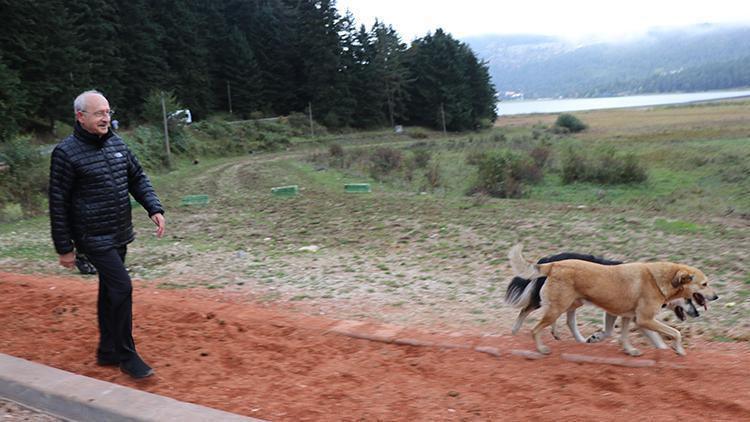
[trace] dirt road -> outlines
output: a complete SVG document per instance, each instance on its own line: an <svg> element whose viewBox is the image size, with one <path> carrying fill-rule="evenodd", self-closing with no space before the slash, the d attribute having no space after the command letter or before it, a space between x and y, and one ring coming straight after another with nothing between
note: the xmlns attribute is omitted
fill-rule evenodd
<svg viewBox="0 0 750 422"><path fill-rule="evenodd" d="M473 332L449 333L410 330L365 321L362 325L311 315L289 306L255 302L245 295L201 290L163 290L138 282L135 290L134 331L141 355L153 364L158 374L147 381L135 382L114 368L96 366L93 359L97 338L95 313L96 287L95 279L0 273L0 352L35 361L72 372L219 409L275 421L328 420L553 420L557 421L694 420L733 421L750 419L750 350L745 343L692 342L686 358L643 346L644 355L636 361L621 354L616 344L578 345L567 339L559 342L548 339L554 351L551 356L537 360L525 358L518 353L533 348L527 332L517 337ZM355 327L352 334L389 338L394 331L420 345L396 344L351 337L334 332L342 326ZM651 362L651 366L640 367L570 362L570 354L617 359L621 363Z"/></svg>

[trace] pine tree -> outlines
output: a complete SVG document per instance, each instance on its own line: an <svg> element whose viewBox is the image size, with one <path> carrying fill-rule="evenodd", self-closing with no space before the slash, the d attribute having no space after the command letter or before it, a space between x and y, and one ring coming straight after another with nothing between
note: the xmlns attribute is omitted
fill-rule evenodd
<svg viewBox="0 0 750 422"><path fill-rule="evenodd" d="M205 23L200 12L201 0L177 0L169 2L155 2L153 6L154 18L164 30L165 35L161 40L160 46L166 55L166 61L169 67L169 72L167 76L167 88L175 92L180 101L193 112L197 118L207 115L213 108L214 99L211 95L211 88L208 64L211 59L207 45Z"/></svg>
<svg viewBox="0 0 750 422"><path fill-rule="evenodd" d="M120 31L120 14L114 0L91 0L86 2L76 3L71 3L67 5L70 15L74 18L76 31L80 43L77 48L81 51L81 59L78 70L82 73L80 83L87 89L97 89L107 96L113 109L119 104L124 103L123 95L124 91L121 78L125 59L120 53L118 35Z"/></svg>
<svg viewBox="0 0 750 422"><path fill-rule="evenodd" d="M244 34L237 27L233 27L219 40L221 45L214 48L215 56L213 60L214 70L212 75L214 87L214 95L222 105L229 105L230 99L233 113L246 118L254 111L259 110L260 98L261 74L253 53Z"/></svg>
<svg viewBox="0 0 750 422"><path fill-rule="evenodd" d="M22 89L21 83L16 72L8 68L4 63L2 55L0 53L0 143L7 141L17 132L19 128L18 121L22 120L25 108L24 101L24 92Z"/></svg>
<svg viewBox="0 0 750 422"><path fill-rule="evenodd" d="M123 115L130 119L140 118L146 98L154 90L170 90L167 82L169 70L166 60L166 51L162 49L161 43L165 35L163 27L153 20L153 12L147 0L131 0L119 4L120 23L117 38L117 54L124 58L125 62L120 76L120 80L124 90L123 96L117 99L118 109L118 116Z"/></svg>
<svg viewBox="0 0 750 422"><path fill-rule="evenodd" d="M408 70L404 63L406 51L406 45L402 43L397 33L392 27L376 21L372 30L375 41L374 45L375 53L372 64L376 68L379 75L385 101L384 106L392 127L405 115L405 102L407 98L406 85L408 81Z"/></svg>
<svg viewBox="0 0 750 422"><path fill-rule="evenodd" d="M67 11L62 0L50 0L42 2L0 1L0 14L3 18L3 29L0 33L0 49L3 53L6 66L18 74L27 93L25 112L20 123L23 128L43 128L51 132L55 120L70 120L72 115L72 102L74 97L81 88L83 75L80 71L81 53L77 46L80 45L78 36L74 30L74 23Z"/></svg>
<svg viewBox="0 0 750 422"><path fill-rule="evenodd" d="M469 47L453 38L438 28L434 35L430 34L413 42L408 57L409 74L412 81L409 86L408 116L411 122L441 128L444 120L447 130L464 130L478 128L482 119L494 120L494 89L489 83L489 77L484 64L480 64ZM492 104L487 100L493 96Z"/></svg>

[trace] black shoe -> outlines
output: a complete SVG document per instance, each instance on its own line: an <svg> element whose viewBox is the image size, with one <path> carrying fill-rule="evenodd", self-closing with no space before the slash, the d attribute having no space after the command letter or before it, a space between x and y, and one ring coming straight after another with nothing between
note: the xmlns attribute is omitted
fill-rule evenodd
<svg viewBox="0 0 750 422"><path fill-rule="evenodd" d="M120 362L120 370L134 378L139 379L148 377L154 375L154 370L150 367L137 355L134 356L126 361Z"/></svg>
<svg viewBox="0 0 750 422"><path fill-rule="evenodd" d="M75 263L77 268L81 274L90 275L97 274L97 271L86 255L82 254L76 254Z"/></svg>

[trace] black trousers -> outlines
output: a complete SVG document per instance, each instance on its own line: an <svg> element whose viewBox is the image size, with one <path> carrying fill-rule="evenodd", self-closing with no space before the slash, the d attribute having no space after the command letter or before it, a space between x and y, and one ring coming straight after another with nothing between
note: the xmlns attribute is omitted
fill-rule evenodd
<svg viewBox="0 0 750 422"><path fill-rule="evenodd" d="M124 264L127 248L124 246L101 253L87 253L91 262L97 269L99 276L99 285L97 306L100 337L96 356L101 360L123 362L136 355L135 345L132 335L132 284L131 279Z"/></svg>

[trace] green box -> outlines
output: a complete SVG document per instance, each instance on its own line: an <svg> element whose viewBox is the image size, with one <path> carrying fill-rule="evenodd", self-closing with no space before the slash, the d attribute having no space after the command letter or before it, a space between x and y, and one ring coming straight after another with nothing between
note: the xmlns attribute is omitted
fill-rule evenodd
<svg viewBox="0 0 750 422"><path fill-rule="evenodd" d="M184 196L181 200L181 205L185 206L192 205L203 205L208 204L209 200L208 195L202 194L200 195L190 195Z"/></svg>
<svg viewBox="0 0 750 422"><path fill-rule="evenodd" d="M296 196L299 190L297 185L290 185L286 186L275 187L270 190L274 196L287 197L292 196Z"/></svg>
<svg viewBox="0 0 750 422"><path fill-rule="evenodd" d="M370 193L371 191L371 187L369 183L358 183L356 184L345 184L344 188L345 192L354 193Z"/></svg>

